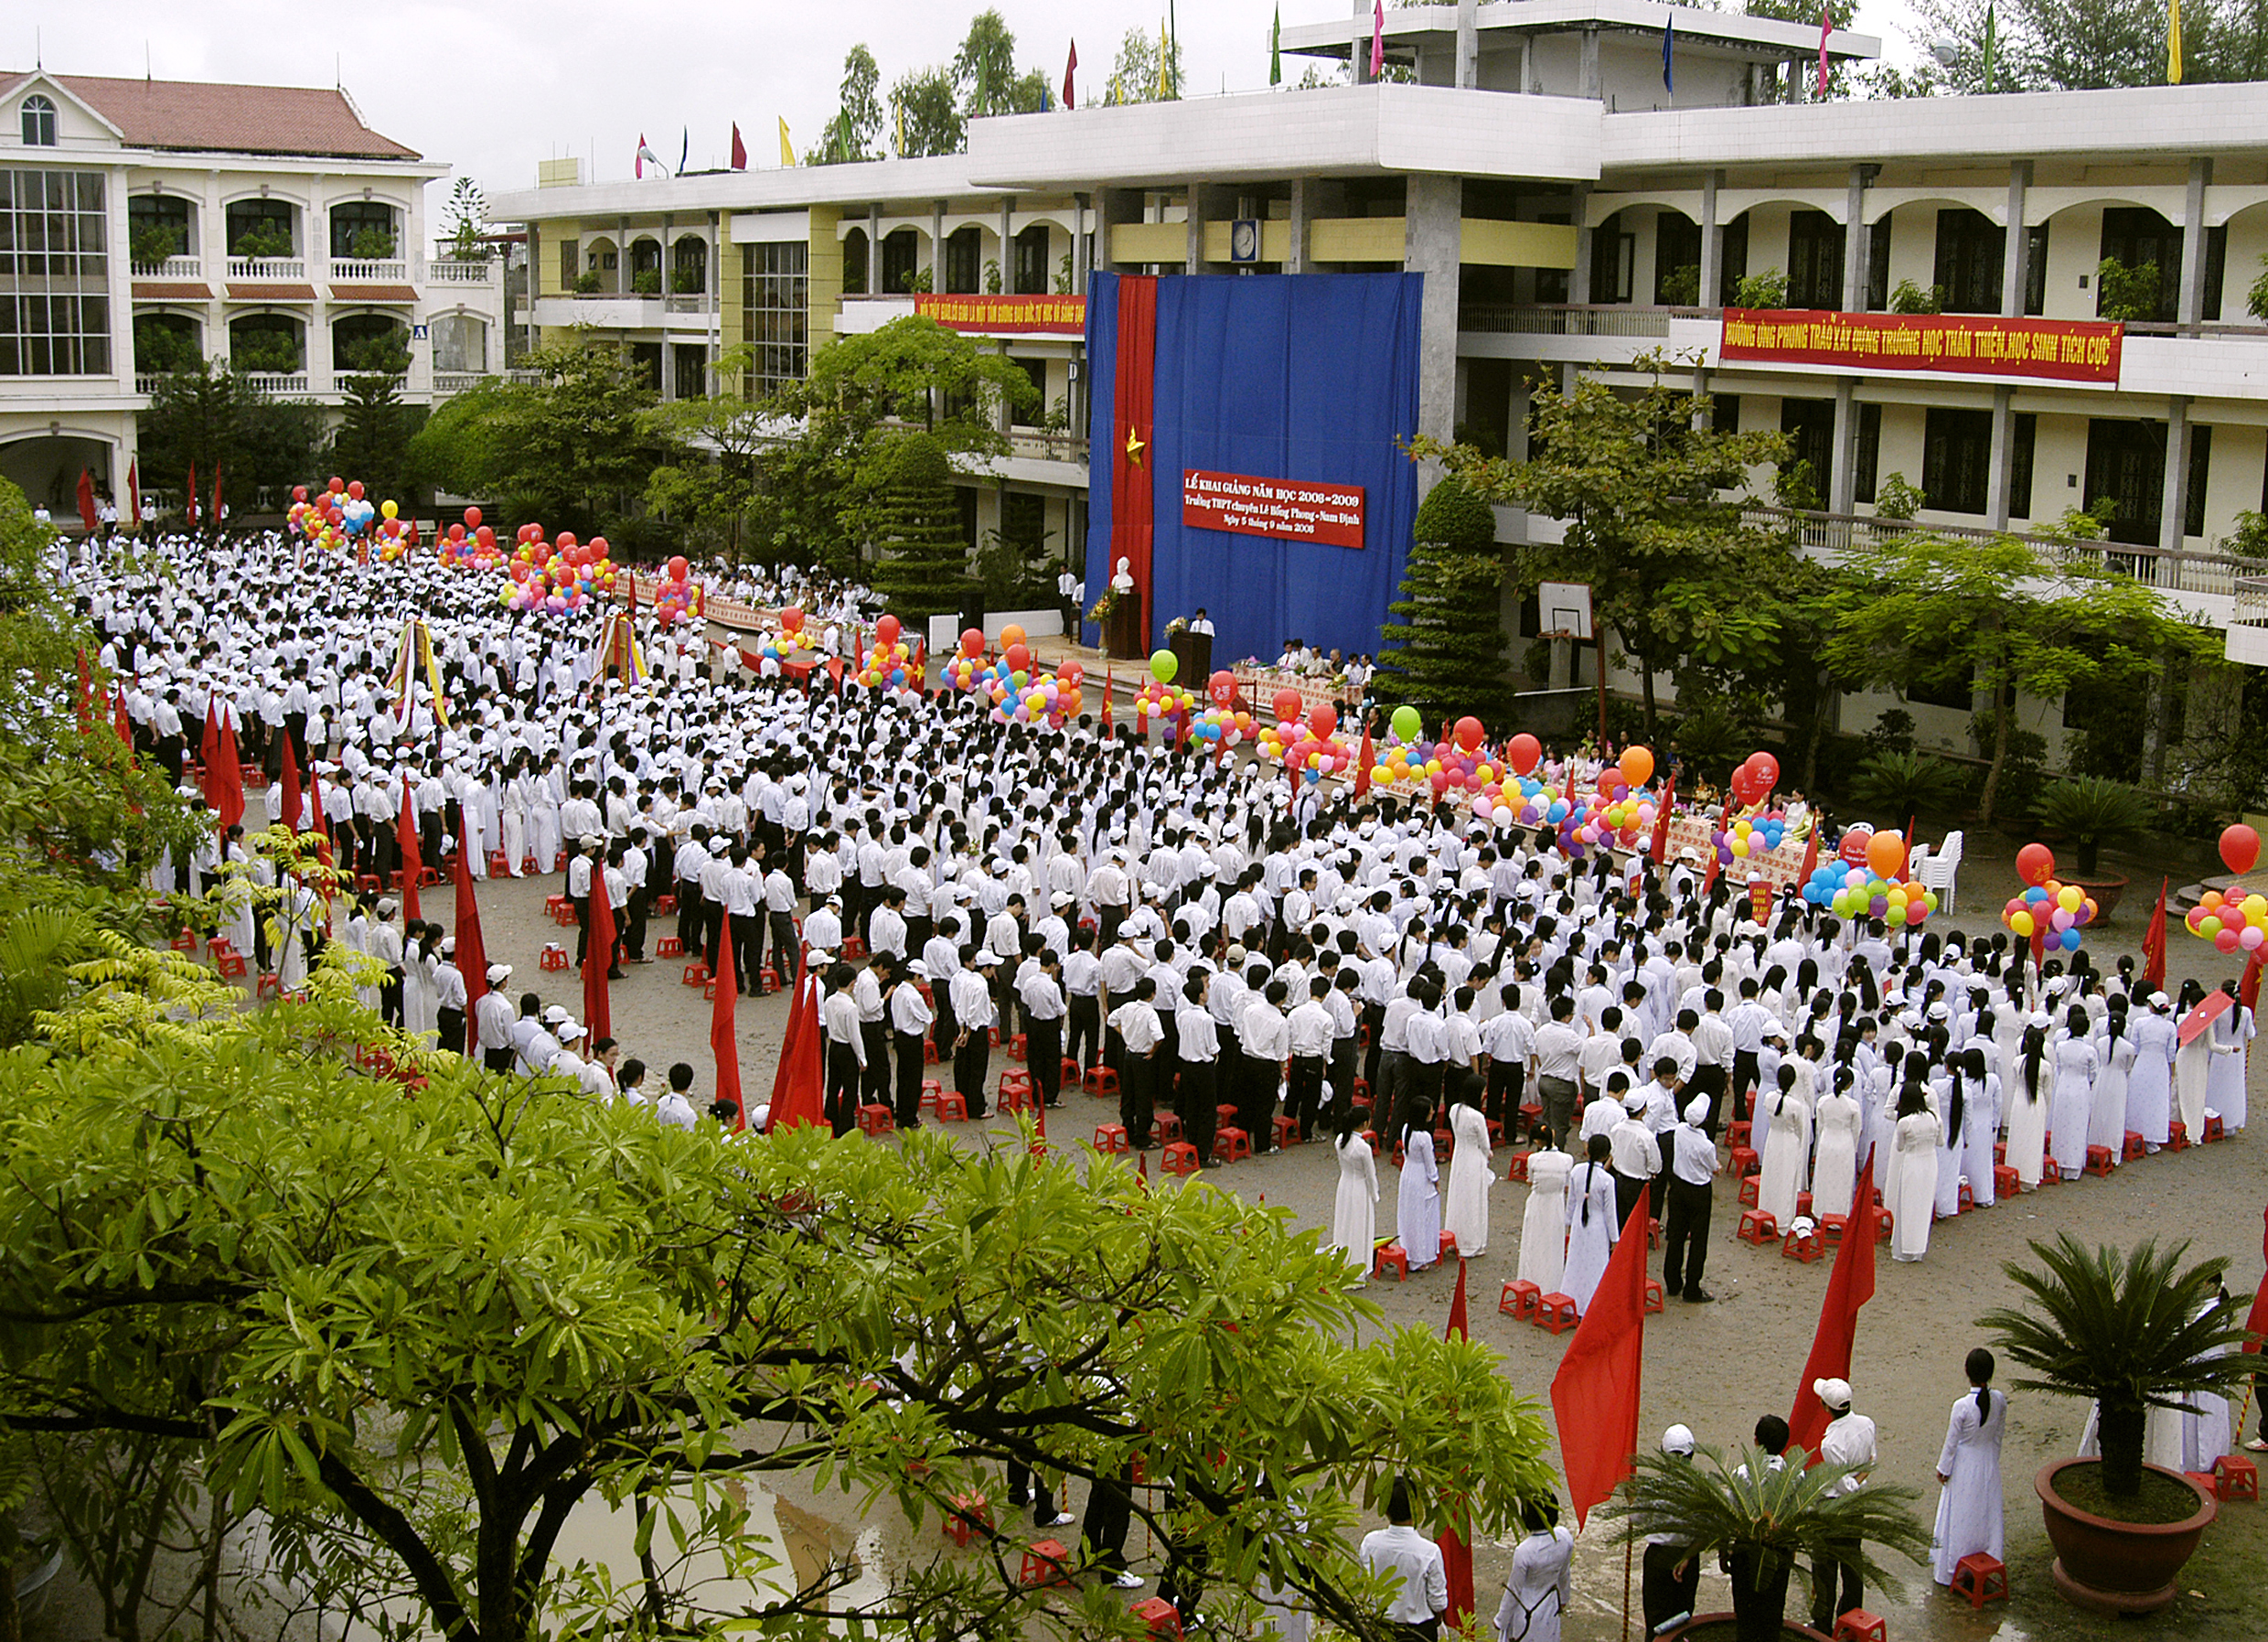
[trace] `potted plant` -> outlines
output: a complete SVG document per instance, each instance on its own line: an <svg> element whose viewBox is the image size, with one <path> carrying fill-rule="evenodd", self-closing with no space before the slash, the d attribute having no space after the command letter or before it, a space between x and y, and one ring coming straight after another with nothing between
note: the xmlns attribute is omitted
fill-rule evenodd
<svg viewBox="0 0 2268 1642"><path fill-rule="evenodd" d="M1895 1583L1867 1551L1880 1545L1917 1560L1928 1554L1932 1538L1911 1508L1916 1492L1902 1486L1876 1484L1845 1493L1837 1488L1852 1467L1791 1462L1778 1468L1760 1448L1749 1448L1730 1465L1719 1451L1704 1445L1693 1458L1655 1453L1638 1456L1634 1475L1602 1512L1621 1524L1617 1538L1630 1542L1664 1533L1690 1547L1695 1558L1722 1556L1733 1574L1733 1642L1781 1642L1784 1636L1813 1637L1818 1633L1784 1620L1790 1576L1800 1572L1808 1584L1811 1564L1824 1554L1850 1560L1853 1545L1867 1584L1894 1590ZM1698 1617L1689 1629L1721 1624L1722 1616Z"/></svg>
<svg viewBox="0 0 2268 1642"><path fill-rule="evenodd" d="M2036 819L2044 826L2067 835L2077 844L2076 872L2064 881L2078 885L2097 901L2101 918L2108 920L2129 882L2125 876L2100 876L2100 855L2103 844L2123 840L2146 828L2155 817L2154 805L2139 789L2124 783L2098 777L2083 777L2057 781L2046 789L2035 805Z"/></svg>
<svg viewBox="0 0 2268 1642"><path fill-rule="evenodd" d="M2014 1387L2094 1401L2101 1457L2051 1460L2034 1477L2048 1532L2058 1554L2052 1571L2059 1588L2075 1604L2112 1614L2156 1612L2173 1599L2176 1577L2217 1513L2213 1494L2178 1471L2145 1464L2147 1432L2152 1422L2183 1418L2184 1400L2235 1388L2257 1361L2241 1351L2247 1338L2241 1312L2220 1291L2226 1261L2214 1257L2184 1269L2187 1241L2162 1250L2152 1239L2127 1251L2087 1247L2062 1232L2052 1242L2032 1242L2035 1267L2008 1262L2003 1268L2026 1296L2024 1306L1996 1309L1979 1320L2011 1360L2031 1373Z"/></svg>

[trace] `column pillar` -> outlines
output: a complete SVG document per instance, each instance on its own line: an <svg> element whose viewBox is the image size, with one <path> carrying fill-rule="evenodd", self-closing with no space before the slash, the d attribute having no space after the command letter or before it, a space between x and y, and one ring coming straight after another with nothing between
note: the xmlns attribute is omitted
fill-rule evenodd
<svg viewBox="0 0 2268 1642"><path fill-rule="evenodd" d="M1205 185L1198 180L1187 184L1186 199L1185 274L1195 274L1204 272Z"/></svg>
<svg viewBox="0 0 2268 1642"><path fill-rule="evenodd" d="M1592 299L1594 235L1586 220L1590 185L1578 182L1571 188L1570 219L1576 236L1575 264L1570 273L1567 301L1573 304L1589 304Z"/></svg>
<svg viewBox="0 0 2268 1642"><path fill-rule="evenodd" d="M2025 221L2027 192L2033 177L2033 162L2027 159L2011 162L2007 198L2007 219L2001 313L2006 317L2021 317L2025 312L2028 271L2028 234Z"/></svg>
<svg viewBox="0 0 2268 1642"><path fill-rule="evenodd" d="M1462 178L1412 173L1407 183L1405 269L1425 276L1421 313L1418 431L1445 441L1453 437L1459 285L1460 256ZM1437 475L1421 476L1421 486L1428 486Z"/></svg>
<svg viewBox="0 0 2268 1642"><path fill-rule="evenodd" d="M1856 432L1856 378L1844 377L1836 380L1830 462L1832 470L1827 478L1827 505L1830 511L1840 514L1852 513L1855 506L1855 464Z"/></svg>
<svg viewBox="0 0 2268 1642"><path fill-rule="evenodd" d="M947 273L944 263L945 233L944 226L946 200L935 199L932 206L930 245L930 288L933 293L943 293L947 284Z"/></svg>
<svg viewBox="0 0 2268 1642"><path fill-rule="evenodd" d="M1369 63L1371 33L1373 19L1372 5L1364 0L1353 0L1353 25L1350 56L1351 83L1357 85L1370 83Z"/></svg>
<svg viewBox="0 0 2268 1642"><path fill-rule="evenodd" d="M1702 195L1701 253L1696 305L1704 308L1719 306L1722 283L1723 235L1718 218L1718 192L1724 185L1725 174L1722 169L1712 169L1704 175Z"/></svg>
<svg viewBox="0 0 2268 1642"><path fill-rule="evenodd" d="M2181 326L2193 326L2201 320L2205 267L2205 193L2212 179L2212 159L2208 156L2190 160L2183 226L2183 257L2177 317Z"/></svg>
<svg viewBox="0 0 2268 1642"><path fill-rule="evenodd" d="M1083 295L1086 293L1091 271L1086 218L1091 208L1091 197L1085 193L1075 193L1071 253L1074 294Z"/></svg>
<svg viewBox="0 0 2268 1642"><path fill-rule="evenodd" d="M2183 545L2188 508L2190 443L2189 398L2175 394L2167 400L2166 435L2159 545L2168 551L2178 551Z"/></svg>
<svg viewBox="0 0 2268 1642"><path fill-rule="evenodd" d="M1865 310L1868 276L1867 260L1870 239L1865 219L1865 195L1869 178L1867 166L1856 163L1849 169L1846 184L1845 212L1845 234L1842 305L1845 312L1860 312Z"/></svg>
<svg viewBox="0 0 2268 1642"><path fill-rule="evenodd" d="M1002 293L1012 293L1014 289L1013 247L1011 236L1013 197L1004 197L1000 199L999 222L1000 263Z"/></svg>
<svg viewBox="0 0 2268 1642"><path fill-rule="evenodd" d="M1284 269L1287 274L1307 273L1309 260L1308 248L1309 226L1314 209L1314 184L1311 178L1297 176L1290 181L1290 198L1288 225L1288 243Z"/></svg>
<svg viewBox="0 0 2268 1642"><path fill-rule="evenodd" d="M1126 272L1112 242L1112 230L1116 225L1141 223L1145 219L1145 200L1141 190L1120 188L1102 188L1096 194L1097 236L1094 267L1100 271Z"/></svg>
<svg viewBox="0 0 2268 1642"><path fill-rule="evenodd" d="M864 295L879 295L883 290L883 265L881 227L882 207L878 200L870 203L867 230L867 264L864 284Z"/></svg>
<svg viewBox="0 0 2268 1642"><path fill-rule="evenodd" d="M1457 17L1456 49L1454 84L1460 89L1476 89L1478 56L1477 0L1459 0Z"/></svg>
<svg viewBox="0 0 2268 1642"><path fill-rule="evenodd" d="M1584 28L1580 40L1578 95L1596 101L1601 98L1599 55L1599 30L1595 27Z"/></svg>
<svg viewBox="0 0 2268 1642"><path fill-rule="evenodd" d="M2012 411L2012 387L2004 383L1994 388L1993 415L1988 471L1987 519L1990 527L1995 531L2007 530L2011 515L2014 414Z"/></svg>

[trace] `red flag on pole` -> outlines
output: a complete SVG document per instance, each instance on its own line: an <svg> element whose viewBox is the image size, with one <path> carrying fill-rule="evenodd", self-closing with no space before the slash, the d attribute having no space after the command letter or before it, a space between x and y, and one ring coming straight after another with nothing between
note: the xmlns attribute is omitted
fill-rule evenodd
<svg viewBox="0 0 2268 1642"><path fill-rule="evenodd" d="M732 125L730 157L730 167L734 170L745 170L747 166L747 150L735 121Z"/></svg>
<svg viewBox="0 0 2268 1642"><path fill-rule="evenodd" d="M198 758L204 773L200 785L209 804L218 809L214 789L210 784L218 759L217 706L209 696L199 745Z"/></svg>
<svg viewBox="0 0 2268 1642"><path fill-rule="evenodd" d="M1674 777L1671 776L1665 783L1664 790L1657 810L1656 822L1649 851L1651 858L1657 865L1665 859L1667 836L1673 812L1675 789Z"/></svg>
<svg viewBox="0 0 2268 1642"><path fill-rule="evenodd" d="M218 532L224 520L223 504L222 472L220 465L216 461L213 481L213 497L210 521L213 530Z"/></svg>
<svg viewBox="0 0 2268 1642"><path fill-rule="evenodd" d="M127 479L127 497L126 514L130 526L138 528L142 521L138 481L138 459L130 460Z"/></svg>
<svg viewBox="0 0 2268 1642"><path fill-rule="evenodd" d="M2242 1349L2249 1353L2261 1351L2263 1336L2268 1337L2268 1275L2263 1275L2245 1325L2250 1336ZM2263 1232L2263 1253L2268 1256L2268 1231Z"/></svg>
<svg viewBox="0 0 2268 1642"><path fill-rule="evenodd" d="M587 928L583 971L585 1024L594 1039L612 1035L608 978L613 960L615 939L615 925L607 893L603 862L594 856L592 863ZM718 945L726 946L730 938L729 928Z"/></svg>
<svg viewBox="0 0 2268 1642"><path fill-rule="evenodd" d="M1289 784L1289 796L1288 801L1288 817L1297 822L1297 805L1301 772L1297 765L1287 762L1287 768Z"/></svg>
<svg viewBox="0 0 2268 1642"><path fill-rule="evenodd" d="M2166 915L2169 877L2162 877L2161 888L2142 944L2145 961L2144 978L2149 991L2163 990L2166 971Z"/></svg>
<svg viewBox="0 0 2268 1642"><path fill-rule="evenodd" d="M410 776L403 775L403 795L401 811L397 821L397 835L401 860L401 879L404 922L422 918L418 896L418 881L423 870L417 816Z"/></svg>
<svg viewBox="0 0 2268 1642"><path fill-rule="evenodd" d="M1475 1604L1471 1546L1462 1530L1463 1510L1460 1508L1450 1527L1437 1541L1444 1560L1448 1598L1447 1620L1450 1628L1462 1632L1469 1626ZM1460 1255L1456 1288L1445 1332L1445 1340L1468 1338L1467 1263Z"/></svg>
<svg viewBox="0 0 2268 1642"><path fill-rule="evenodd" d="M1067 110L1075 108L1075 75L1078 63L1075 38L1070 43L1062 86L1062 100L1064 107Z"/></svg>
<svg viewBox="0 0 2268 1642"><path fill-rule="evenodd" d="M1367 716L1364 721L1353 789L1357 800L1366 795L1371 787L1375 755L1372 725Z"/></svg>
<svg viewBox="0 0 2268 1642"><path fill-rule="evenodd" d="M1822 829L1814 817L1807 842L1805 853L1796 882L1799 888L1809 880L1818 863Z"/></svg>
<svg viewBox="0 0 2268 1642"><path fill-rule="evenodd" d="M282 738L283 759L280 778L282 797L283 824L295 836L300 831L299 820L303 799L302 782L292 738L287 732Z"/></svg>
<svg viewBox="0 0 2268 1642"><path fill-rule="evenodd" d="M714 1100L732 1101L738 1110L733 1124L735 1132L744 1129L746 1122L738 1057L735 1014L738 988L729 928L719 939L719 966L713 980L714 996L710 1036L715 1068Z"/></svg>
<svg viewBox="0 0 2268 1642"><path fill-rule="evenodd" d="M2268 949L2255 949L2250 956L2239 989L2238 1001L2245 1009L2256 1011L2263 970L2263 952Z"/></svg>
<svg viewBox="0 0 2268 1642"><path fill-rule="evenodd" d="M455 960L465 987L466 1055L473 1053L472 1029L473 1009L489 990L487 979L487 962L467 850L460 846L455 857L454 927Z"/></svg>
<svg viewBox="0 0 2268 1642"><path fill-rule="evenodd" d="M1632 1473L1637 1443L1642 1358L1644 1289L1647 1261L1646 1204L1642 1198L1633 1208L1588 1309L1582 1316L1551 1386L1551 1401L1560 1436L1563 1465L1580 1529L1589 1509L1610 1496L1619 1483Z"/></svg>
<svg viewBox="0 0 2268 1642"><path fill-rule="evenodd" d="M91 468L83 467L77 487L77 502L85 531L91 535L96 531L99 522Z"/></svg>
<svg viewBox="0 0 2268 1642"><path fill-rule="evenodd" d="M193 531L197 529L198 522L198 486L195 464L193 460L188 464L186 494L187 526Z"/></svg>
<svg viewBox="0 0 2268 1642"><path fill-rule="evenodd" d="M766 1124L767 1132L799 1123L824 1124L824 1054L818 1008L818 980L804 962L800 964L795 1000L776 1076Z"/></svg>
<svg viewBox="0 0 2268 1642"><path fill-rule="evenodd" d="M216 741L216 767L208 778L217 784L219 795L214 806L224 830L241 823L245 812L245 789L233 718L230 716L219 719Z"/></svg>
<svg viewBox="0 0 2268 1642"><path fill-rule="evenodd" d="M126 692L121 683L114 697L113 714L114 726L121 741L131 750L134 745L134 734L132 719L126 704Z"/></svg>
<svg viewBox="0 0 2268 1642"><path fill-rule="evenodd" d="M1827 1411L1812 1389L1816 1379L1849 1378L1858 1313L1874 1293L1877 1212L1874 1203L1874 1156L1871 1152L1857 1184L1856 1202L1836 1258L1823 1304L1813 1344L1801 1374L1790 1419L1791 1453L1815 1454L1828 1421Z"/></svg>
<svg viewBox="0 0 2268 1642"><path fill-rule="evenodd" d="M1822 99L1827 97L1829 87L1828 39L1834 25L1831 6L1823 6L1821 23L1815 91L1816 96Z"/></svg>

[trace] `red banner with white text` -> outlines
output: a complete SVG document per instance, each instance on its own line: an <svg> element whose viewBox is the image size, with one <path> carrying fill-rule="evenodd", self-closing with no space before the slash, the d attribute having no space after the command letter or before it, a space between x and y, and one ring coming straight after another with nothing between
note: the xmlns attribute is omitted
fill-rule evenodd
<svg viewBox="0 0 2268 1642"><path fill-rule="evenodd" d="M953 330L986 334L1043 334L1078 337L1085 335L1086 298L1082 295L915 295L915 313Z"/></svg>
<svg viewBox="0 0 2268 1642"><path fill-rule="evenodd" d="M2068 381L2115 387L2119 379L2124 327L2116 323L1969 315L1913 315L1727 308L1723 315L1719 358L1727 361L1760 361L1819 366L1854 372L1910 372Z"/></svg>
<svg viewBox="0 0 2268 1642"><path fill-rule="evenodd" d="M1184 469L1182 523L1185 526L1358 549L1364 548L1364 489L1359 487Z"/></svg>

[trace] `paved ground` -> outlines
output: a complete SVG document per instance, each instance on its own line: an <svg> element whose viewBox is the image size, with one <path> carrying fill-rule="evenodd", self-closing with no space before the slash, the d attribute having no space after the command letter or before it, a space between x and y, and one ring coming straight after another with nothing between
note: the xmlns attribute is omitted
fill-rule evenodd
<svg viewBox="0 0 2268 1642"><path fill-rule="evenodd" d="M2126 1166L2112 1179L2063 1186L1937 1227L1926 1262L1878 1262L1878 1292L1861 1325L1854 1378L1860 1409L1880 1422L1881 1476L1925 1488L1924 1510L1935 1509L1932 1468L1952 1402L1963 1390L1962 1357L1983 1338L1971 1319L2014 1296L2000 1262L2024 1254L2026 1240L2067 1228L2085 1240L2125 1243L2147 1235L2189 1237L2198 1251L2229 1255L2231 1288L2247 1292L2261 1277L2263 1184L2260 1133ZM1642 1426L1648 1433L1682 1420L1711 1443L1739 1443L1760 1413L1788 1411L1827 1279L1826 1263L1805 1266L1737 1242L1731 1186L1721 1183L1708 1262L1717 1305L1673 1307L1649 1325ZM2015 1603L1974 1617L1912 1572L1903 1599L1882 1598L1892 1637L2093 1637L2116 1628L2071 1610L2053 1594L2030 1477L2042 1463L2072 1451L2086 1410L2037 1394L2017 1393L2005 1465ZM2155 1634L2221 1637L2268 1633L2268 1546L2257 1507L2231 1506L2187 1576L2193 1592L2149 1628ZM1493 1301L1514 1268L1524 1187L1499 1181L1492 1196L1495 1238L1470 1270L1475 1333L1503 1353L1505 1370L1527 1394L1543 1399L1566 1341L1497 1315ZM663 1066L691 1046L705 1090L708 1004L680 982L681 963L654 962L615 986L612 1013L626 1051ZM553 880L485 885L480 898L489 954L518 965L515 981L579 1010L578 983L536 969L542 945L563 935L541 913ZM1264 1199L1300 1224L1327 1227L1337 1174L1327 1147L1311 1145L1201 1176L1214 1186ZM1578 1547L1577 1609L1567 1632L1573 1642L1620 1636L1623 1557L1595 1529ZM2014 886L2013 842L1973 832L1954 929L1989 929ZM752 1091L767 1087L786 1019L783 1003L744 1000L739 1017L744 1074ZM1385 1325L1445 1320L1454 1272L1439 1269L1407 1283L1373 1285ZM2140 896L2090 940L2099 963L2138 947L2149 898ZM2231 971L2209 948L2175 928L2171 971L2214 982ZM1081 1139L1116 1115L1100 1101L1075 1095L1055 1131L1059 1139ZM1490 1610L1510 1559L1506 1547L1482 1546L1475 1572ZM2196 875L2203 861L2129 862L2134 874ZM844 1511L840 1495L804 1501L824 1519ZM990 1143L1007 1130L983 1123L963 1132L971 1143ZM1705 1605L1723 1605L1725 1581L1713 1574L1704 1583ZM1395 1187L1390 1169L1382 1184L1384 1225L1390 1226Z"/></svg>

